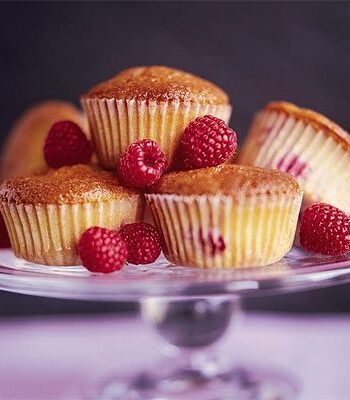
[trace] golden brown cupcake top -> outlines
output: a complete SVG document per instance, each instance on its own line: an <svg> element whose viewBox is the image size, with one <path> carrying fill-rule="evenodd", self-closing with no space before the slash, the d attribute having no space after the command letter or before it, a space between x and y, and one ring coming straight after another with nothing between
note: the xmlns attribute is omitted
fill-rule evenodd
<svg viewBox="0 0 350 400"><path fill-rule="evenodd" d="M175 172L164 175L159 182L154 191L155 193L164 194L189 195L217 195L234 196L242 194L247 196L252 195L282 193L302 193L301 188L297 182L291 175L278 171L241 165L226 164L221 166L187 171Z"/></svg>
<svg viewBox="0 0 350 400"><path fill-rule="evenodd" d="M126 99L188 102L204 104L229 104L229 100L228 96L224 91L214 84L206 80L189 73L179 70L163 66L140 66L127 69L121 72L113 78L98 85L92 88L83 98L107 98Z"/></svg>
<svg viewBox="0 0 350 400"><path fill-rule="evenodd" d="M46 174L24 177L18 177L5 181L0 187L0 200L18 204L72 204L88 202L96 202L105 201L116 198L126 197L138 193L120 185L116 176L114 173L100 170L94 167L86 165L77 165L73 166L68 166L55 170L49 170Z"/></svg>
<svg viewBox="0 0 350 400"><path fill-rule="evenodd" d="M338 125L330 120L325 116L321 114L306 108L301 108L291 103L282 101L280 102L272 102L268 104L265 108L266 109L279 112L283 112L287 114L292 116L297 119L300 119L313 126L317 131L320 130L326 132L346 150L350 152L350 134L343 129Z"/></svg>

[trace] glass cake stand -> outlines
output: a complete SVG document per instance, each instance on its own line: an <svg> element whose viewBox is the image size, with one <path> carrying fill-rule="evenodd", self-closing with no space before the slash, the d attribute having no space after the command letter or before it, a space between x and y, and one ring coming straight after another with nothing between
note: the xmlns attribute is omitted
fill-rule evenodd
<svg viewBox="0 0 350 400"><path fill-rule="evenodd" d="M17 259L10 250L0 250L0 290L32 295L68 299L120 302L139 302L143 319L154 327L166 345L160 362L152 368L131 376L113 379L89 395L88 399L111 400L282 400L297 398L298 383L280 372L259 371L231 365L217 349L219 340L226 331L232 318L238 315L240 308L240 300L250 296L259 296L318 288L350 282L350 257L326 257L307 254L296 247L279 262L267 267L226 270L205 270L172 265L162 257L153 265L141 266L128 265L122 270L110 275L93 275L81 267L47 267Z"/></svg>

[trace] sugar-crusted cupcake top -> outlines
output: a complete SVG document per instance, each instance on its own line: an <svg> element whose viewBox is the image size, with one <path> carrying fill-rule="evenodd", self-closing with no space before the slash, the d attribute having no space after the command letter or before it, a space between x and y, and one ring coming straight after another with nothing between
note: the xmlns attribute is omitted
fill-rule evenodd
<svg viewBox="0 0 350 400"><path fill-rule="evenodd" d="M350 134L340 127L340 126L333 122L325 116L321 114L306 108L301 108L291 103L282 101L280 102L271 102L264 108L272 111L283 112L297 119L300 119L307 123L311 124L316 130L321 130L328 134L336 141L341 144L344 149L350 152Z"/></svg>
<svg viewBox="0 0 350 400"><path fill-rule="evenodd" d="M163 66L140 66L130 68L123 71L111 79L97 85L82 97L85 98L105 98L128 99L166 101L173 101L188 102L204 104L229 104L229 100L228 96L224 91L214 84L206 80L189 73L179 70Z"/></svg>
<svg viewBox="0 0 350 400"><path fill-rule="evenodd" d="M249 196L250 195L288 193L301 194L302 190L296 180L289 174L278 171L241 165L226 164L221 166L209 168L186 171L174 172L163 176L155 188L154 192L161 194L192 195L216 195L235 196L241 194Z"/></svg>
<svg viewBox="0 0 350 400"><path fill-rule="evenodd" d="M0 187L0 200L18 204L73 204L77 203L106 201L110 199L125 197L137 194L137 192L122 186L114 173L103 171L88 165L77 165L73 166L68 166L55 170L49 170L46 174L15 178L5 181Z"/></svg>

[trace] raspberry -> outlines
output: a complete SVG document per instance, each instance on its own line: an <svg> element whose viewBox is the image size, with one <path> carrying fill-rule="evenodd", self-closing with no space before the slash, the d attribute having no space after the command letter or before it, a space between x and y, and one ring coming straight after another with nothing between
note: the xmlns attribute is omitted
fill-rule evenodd
<svg viewBox="0 0 350 400"><path fill-rule="evenodd" d="M302 215L300 230L300 243L306 250L327 255L335 255L339 256L350 252L350 218L343 212L337 208L327 204L322 203L309 206Z"/></svg>
<svg viewBox="0 0 350 400"><path fill-rule="evenodd" d="M0 212L0 248L7 248L11 247L10 241L5 223L5 222Z"/></svg>
<svg viewBox="0 0 350 400"><path fill-rule="evenodd" d="M119 233L126 243L128 250L128 262L135 264L148 264L154 262L159 256L161 251L159 234L154 226L145 222L138 222L140 223L135 223L123 225Z"/></svg>
<svg viewBox="0 0 350 400"><path fill-rule="evenodd" d="M120 158L118 168L119 175L126 186L137 188L143 188L151 186L157 182L167 167L167 161L165 156L158 144L154 141L149 139L144 139L132 143L125 151Z"/></svg>
<svg viewBox="0 0 350 400"><path fill-rule="evenodd" d="M54 168L58 168L66 165L85 164L89 162L93 152L91 143L78 125L71 121L59 121L52 125L45 140L44 149L44 157L49 167Z"/></svg>
<svg viewBox="0 0 350 400"><path fill-rule="evenodd" d="M91 227L82 234L78 246L78 250L83 266L92 272L110 273L121 269L125 263L127 258L127 247L124 241L118 233L117 231L98 227Z"/></svg>
<svg viewBox="0 0 350 400"><path fill-rule="evenodd" d="M231 158L237 147L237 134L231 129L230 129L224 121L211 115L207 115L197 118L191 122L185 130L180 142L179 151L180 158L184 168L189 169L203 168L220 165Z"/></svg>

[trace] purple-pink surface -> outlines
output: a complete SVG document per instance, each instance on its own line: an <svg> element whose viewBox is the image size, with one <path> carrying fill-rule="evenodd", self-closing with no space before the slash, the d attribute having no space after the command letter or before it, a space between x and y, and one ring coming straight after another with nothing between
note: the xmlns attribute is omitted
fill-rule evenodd
<svg viewBox="0 0 350 400"><path fill-rule="evenodd" d="M150 365L157 360L157 347L160 343L159 339L153 331L137 319L119 319L114 316L90 317L73 316L69 317L45 317L4 319L0 320L0 398L22 400L69 400L84 399L90 388L103 379L136 370L143 366ZM349 372L350 368L350 348L349 344L350 316L297 316L254 314L248 314L238 326L233 326L220 344L227 354L232 354L232 362L248 366L252 365L286 371L302 382L301 400L345 400L350 398Z"/></svg>

